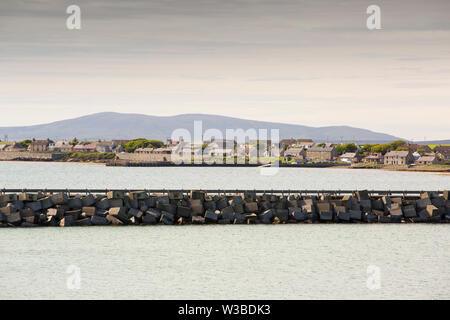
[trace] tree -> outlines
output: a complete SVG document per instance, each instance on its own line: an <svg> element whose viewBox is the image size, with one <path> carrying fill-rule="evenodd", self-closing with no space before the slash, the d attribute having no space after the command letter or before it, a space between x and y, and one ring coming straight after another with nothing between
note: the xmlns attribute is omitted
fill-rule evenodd
<svg viewBox="0 0 450 320"><path fill-rule="evenodd" d="M79 142L76 137L74 138L73 139L70 143L70 145L75 146L79 143Z"/></svg>
<svg viewBox="0 0 450 320"><path fill-rule="evenodd" d="M135 139L125 144L124 143L124 147L125 151L131 153L135 151L136 149L141 148L159 148L165 145L164 144L163 142L158 140L150 140L143 138L138 138L140 139Z"/></svg>

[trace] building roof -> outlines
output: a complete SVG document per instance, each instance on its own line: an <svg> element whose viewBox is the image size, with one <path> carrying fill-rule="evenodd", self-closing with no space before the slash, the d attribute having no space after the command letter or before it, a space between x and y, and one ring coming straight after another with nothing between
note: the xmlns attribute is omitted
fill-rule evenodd
<svg viewBox="0 0 450 320"><path fill-rule="evenodd" d="M303 148L290 148L288 149L284 152L285 157L287 155L297 156L301 154L305 149Z"/></svg>
<svg viewBox="0 0 450 320"><path fill-rule="evenodd" d="M373 153L365 157L365 159L382 159L383 157L384 156L380 153Z"/></svg>
<svg viewBox="0 0 450 320"><path fill-rule="evenodd" d="M50 140L33 140L31 143L31 145L48 145L50 142Z"/></svg>
<svg viewBox="0 0 450 320"><path fill-rule="evenodd" d="M333 151L334 147L312 147L307 150L307 151L318 152L329 152Z"/></svg>
<svg viewBox="0 0 450 320"><path fill-rule="evenodd" d="M342 158L352 158L356 157L356 153L345 153L340 156Z"/></svg>
<svg viewBox="0 0 450 320"><path fill-rule="evenodd" d="M437 158L434 156L422 156L416 161L421 162L431 162L435 160Z"/></svg>
<svg viewBox="0 0 450 320"><path fill-rule="evenodd" d="M404 157L408 156L409 152L410 151L391 151L387 153L386 153L385 157L393 157L395 156Z"/></svg>

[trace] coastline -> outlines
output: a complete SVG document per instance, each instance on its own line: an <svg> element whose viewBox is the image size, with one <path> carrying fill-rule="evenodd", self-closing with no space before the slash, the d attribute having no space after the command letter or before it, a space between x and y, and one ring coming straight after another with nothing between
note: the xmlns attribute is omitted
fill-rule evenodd
<svg viewBox="0 0 450 320"><path fill-rule="evenodd" d="M46 162L61 163L82 164L125 167L206 167L238 167L257 168L265 165L243 164L234 165L230 164L226 165L204 164L184 164L160 163L138 163L114 165L109 164L107 160L82 160L72 159L66 160L60 159L56 160L46 159L10 159L6 160L0 159L3 162ZM308 164L292 165L280 164L279 168L289 168L293 169L304 168L312 168L353 169L351 170L367 169L389 171L416 172L438 173L445 174L450 174L450 165L446 166L415 166L411 167L405 166L379 165L381 166L363 166L331 163L329 164Z"/></svg>

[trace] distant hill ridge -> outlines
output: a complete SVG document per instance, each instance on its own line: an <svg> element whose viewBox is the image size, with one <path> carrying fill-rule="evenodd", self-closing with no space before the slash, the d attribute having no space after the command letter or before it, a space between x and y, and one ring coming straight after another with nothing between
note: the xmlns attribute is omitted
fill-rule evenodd
<svg viewBox="0 0 450 320"><path fill-rule="evenodd" d="M343 141L357 141L367 143L377 143L388 142L401 139L388 134L375 132L369 130L347 126L334 126L318 127L251 120L208 114L185 114L173 116L155 116L140 114L104 112L75 118L38 125L15 127L0 127L0 138L7 134L9 140L16 140L28 138L44 139L48 138L55 139L71 138L76 137L80 140L109 139L132 139L141 137L164 140L170 137L174 129L185 128L193 134L193 121L202 121L203 131L210 128L220 129L223 133L225 139L225 129L280 129L280 139L287 138L308 138L318 141L338 142Z"/></svg>

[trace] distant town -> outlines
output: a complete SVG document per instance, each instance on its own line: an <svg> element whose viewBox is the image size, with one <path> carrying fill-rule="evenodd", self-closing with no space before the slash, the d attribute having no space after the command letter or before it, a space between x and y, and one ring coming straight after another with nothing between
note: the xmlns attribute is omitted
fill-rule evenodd
<svg viewBox="0 0 450 320"><path fill-rule="evenodd" d="M142 138L132 140L82 141L74 138L60 141L29 139L10 142L0 140L0 160L9 161L15 160L30 161L57 161L105 163L109 165L150 165L182 163L186 164L203 163L213 164L217 163L233 165L238 163L243 164L266 165L278 161L285 166L300 166L311 165L334 166L347 166L355 168L416 167L443 168L450 167L450 145L431 145L413 144L400 140L384 144L331 143L321 142L315 142L311 139L282 139L279 144L274 144L269 141L249 141L243 144L232 140L211 140L200 143L168 140L164 142L159 140L153 140Z"/></svg>

